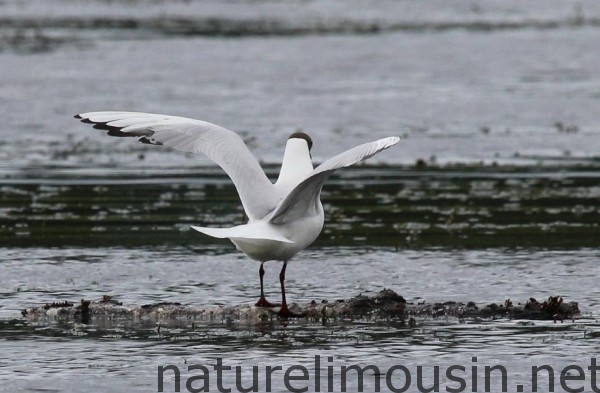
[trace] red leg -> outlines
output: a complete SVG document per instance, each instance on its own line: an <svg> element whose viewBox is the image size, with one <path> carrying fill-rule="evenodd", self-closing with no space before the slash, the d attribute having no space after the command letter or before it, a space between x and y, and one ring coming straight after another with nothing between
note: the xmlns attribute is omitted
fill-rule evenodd
<svg viewBox="0 0 600 393"><path fill-rule="evenodd" d="M260 297L255 306L260 307L270 308L271 307L276 307L280 306L280 304L274 303L267 301L264 295L263 282L264 273L265 273L263 266L264 262L262 262L259 269L260 285L261 292Z"/></svg>
<svg viewBox="0 0 600 393"><path fill-rule="evenodd" d="M280 311L278 313L279 318L298 318L303 316L303 314L294 313L290 311L287 305L285 290L285 283L284 285L285 277L285 273L287 265L287 261L285 261L283 265L282 269L280 273L280 281L282 296L282 303Z"/></svg>

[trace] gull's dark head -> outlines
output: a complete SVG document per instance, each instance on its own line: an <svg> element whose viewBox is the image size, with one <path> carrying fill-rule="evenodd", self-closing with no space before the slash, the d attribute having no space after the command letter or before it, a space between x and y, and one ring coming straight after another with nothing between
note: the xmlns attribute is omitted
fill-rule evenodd
<svg viewBox="0 0 600 393"><path fill-rule="evenodd" d="M311 138L306 133L299 131L297 132L295 132L288 137L288 141L290 139L304 139L306 142L308 146L309 151L311 150L313 143Z"/></svg>

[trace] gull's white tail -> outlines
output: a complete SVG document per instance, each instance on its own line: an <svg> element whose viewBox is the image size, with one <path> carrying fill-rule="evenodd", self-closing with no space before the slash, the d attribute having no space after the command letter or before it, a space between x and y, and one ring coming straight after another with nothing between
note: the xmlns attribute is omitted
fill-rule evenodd
<svg viewBox="0 0 600 393"><path fill-rule="evenodd" d="M212 237L218 238L264 240L270 240L285 243L295 243L275 230L268 223L260 223L258 224L248 224L225 228L212 228L208 227L190 226L195 230Z"/></svg>

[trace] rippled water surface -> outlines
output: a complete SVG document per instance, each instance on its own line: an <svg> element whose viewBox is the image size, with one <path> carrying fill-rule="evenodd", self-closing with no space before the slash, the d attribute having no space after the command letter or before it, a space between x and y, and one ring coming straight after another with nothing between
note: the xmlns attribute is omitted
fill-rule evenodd
<svg viewBox="0 0 600 393"><path fill-rule="evenodd" d="M200 388L199 371L187 367L202 365L210 370L210 391L236 387L236 366L240 366L241 387L251 387L254 366L258 367L257 391L329 390L328 374L331 366L331 391L343 390L342 367L373 365L363 375L364 391L408 387L401 365L411 372L409 392L423 391L435 383L434 366L440 366L439 390L485 391L485 366L505 366L508 391L534 391L531 366L553 366L555 392L579 387L593 391L591 365L598 348L600 229L600 50L600 7L598 2L386 1L146 1L0 0L0 299L0 392L158 392L158 367L172 365L181 369L181 392ZM293 302L334 301L391 288L410 302L474 301L480 306L509 299L515 304L556 295L579 303L581 315L565 321L543 321L419 318L415 321L298 321L249 324L233 320L198 323L186 319L158 325L152 321L27 319L21 310L54 301L111 298L131 307L170 301L196 307L254 303L258 293L258 265L237 252L231 244L190 232L189 225L228 226L243 223L244 216L234 189L222 172L200 157L110 138L71 119L78 112L113 109L167 113L212 121L241 133L272 179L276 177L287 135L301 128L313 136L315 163L362 142L390 135L403 136L400 144L362 165L337 173L323 190L326 226L315 244L297 256L288 266L288 296ZM266 280L268 298L277 299L279 262L268 262ZM570 365L582 366L585 380L559 381L562 369ZM308 380L284 381L285 370L294 365L306 368ZM351 370L347 376L347 391L359 391L361 379ZM164 372L164 391L176 390L172 371ZM493 371L489 391L502 392L502 379ZM214 367L220 360L233 370L224 372L219 385ZM546 372L539 373L538 392L550 389ZM269 383L265 369L278 366ZM577 378L577 368L566 371Z"/></svg>
<svg viewBox="0 0 600 393"><path fill-rule="evenodd" d="M391 366L426 367L425 381L431 385L434 366L464 365L468 371L473 364L488 365L501 364L509 370L511 387L518 383L527 386L530 366L548 364L559 369L570 364L587 366L597 347L598 326L595 317L599 311L597 300L598 251L589 249L570 251L549 251L497 249L468 251L452 250L410 250L338 248L317 248L304 253L289 268L289 296L296 301L337 299L391 287L413 302L475 299L482 304L507 298L523 302L530 296L565 295L566 300L578 300L584 317L559 323L502 320L460 323L455 319L420 320L413 328L397 322L375 323L366 322L319 324L305 322L273 323L251 326L219 322L209 325L194 326L191 321L158 330L155 323L35 323L16 318L20 308L50 300L94 298L109 294L128 305L173 301L194 305L249 303L255 301L257 290L257 265L234 253L222 253L178 247L152 249L104 248L100 249L78 248L8 250L3 266L2 322L0 328L4 338L0 343L3 354L2 376L22 390L50 389L71 391L83 382L91 390L105 391L103 386L111 386L113 391L154 391L157 387L157 366L174 364L182 369L184 380L196 374L185 369L190 363L211 366L221 357L225 365L241 366L245 380L251 382L252 365L259 367L264 390L264 367L300 365L314 371L314 355L321 356L324 388L327 366L376 365L385 373ZM276 262L267 267L269 294L276 297ZM273 391L284 391L282 375L274 374ZM224 386L235 386L235 373L225 373ZM374 388L373 373L367 373L365 384ZM357 379L349 377L349 390L356 389ZM339 370L334 379L337 391L340 387Z"/></svg>

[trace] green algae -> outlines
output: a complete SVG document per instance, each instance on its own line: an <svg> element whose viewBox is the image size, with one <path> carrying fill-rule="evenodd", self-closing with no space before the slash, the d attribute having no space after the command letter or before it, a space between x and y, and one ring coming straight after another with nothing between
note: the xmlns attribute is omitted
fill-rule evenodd
<svg viewBox="0 0 600 393"><path fill-rule="evenodd" d="M323 189L322 199L326 212L325 229L314 246L367 246L403 248L424 247L480 248L505 247L575 248L600 246L600 170L597 166L566 168L481 166L458 166L446 167L361 166L340 172ZM196 247L208 244L220 244L229 248L229 243L199 235L189 229L189 225L230 226L244 223L244 215L235 189L225 176L215 176L212 168L204 173L200 169L193 176L189 173L160 175L79 177L65 176L6 179L0 180L0 245L6 247L116 246L133 247L163 245L184 245ZM268 168L270 176L276 168Z"/></svg>

